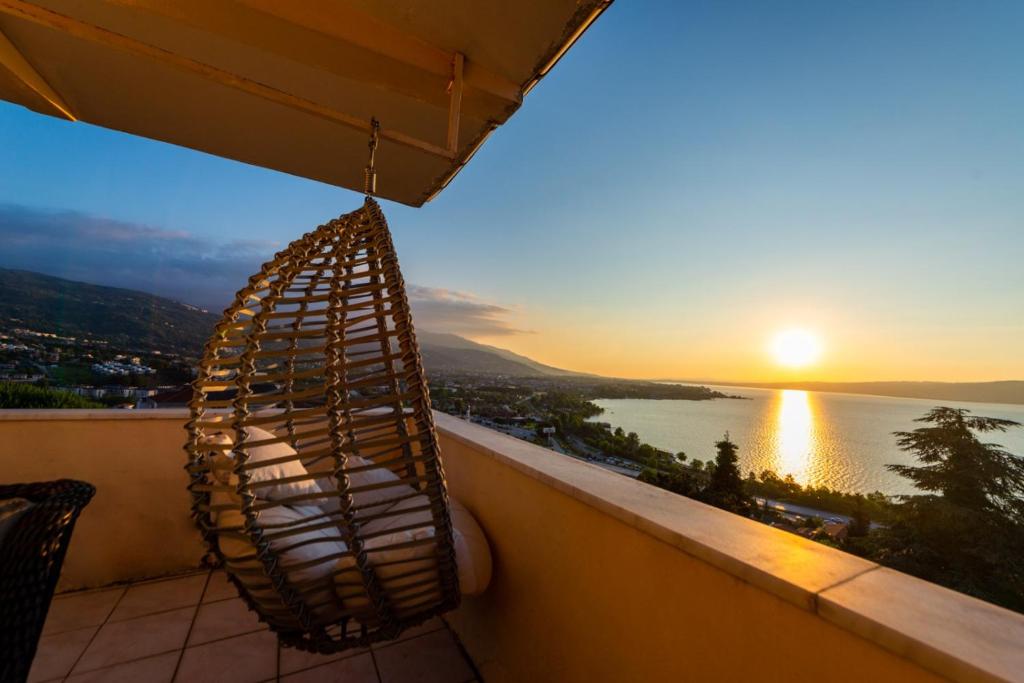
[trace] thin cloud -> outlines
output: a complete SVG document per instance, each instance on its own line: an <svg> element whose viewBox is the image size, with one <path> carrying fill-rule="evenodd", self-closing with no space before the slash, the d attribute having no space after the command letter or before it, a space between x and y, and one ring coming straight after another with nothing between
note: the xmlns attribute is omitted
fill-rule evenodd
<svg viewBox="0 0 1024 683"><path fill-rule="evenodd" d="M216 251L218 259L228 258L257 260L261 263L270 259L283 246L278 242L267 240L253 240L234 240L220 246Z"/></svg>
<svg viewBox="0 0 1024 683"><path fill-rule="evenodd" d="M408 289L409 300L418 325L426 329L469 336L503 336L529 333L529 331L515 328L509 320L515 315L515 310L496 304L485 301L469 293L449 289L410 285Z"/></svg>
<svg viewBox="0 0 1024 683"><path fill-rule="evenodd" d="M50 211L9 204L0 204L0 266L37 271L65 278L150 292L213 309L223 307L252 273L280 247L275 243L250 240L217 244L183 230L171 230L71 211Z"/></svg>

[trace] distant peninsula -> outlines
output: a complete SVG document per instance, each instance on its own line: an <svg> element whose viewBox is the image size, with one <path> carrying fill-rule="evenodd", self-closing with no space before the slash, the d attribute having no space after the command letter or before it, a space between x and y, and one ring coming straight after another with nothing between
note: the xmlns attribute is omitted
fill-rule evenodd
<svg viewBox="0 0 1024 683"><path fill-rule="evenodd" d="M971 382L891 381L857 382L729 382L717 381L704 383L721 386L741 386L757 388L785 389L874 395L893 397L973 402L1015 404L1024 404L1024 380L1006 380L1007 381Z"/></svg>

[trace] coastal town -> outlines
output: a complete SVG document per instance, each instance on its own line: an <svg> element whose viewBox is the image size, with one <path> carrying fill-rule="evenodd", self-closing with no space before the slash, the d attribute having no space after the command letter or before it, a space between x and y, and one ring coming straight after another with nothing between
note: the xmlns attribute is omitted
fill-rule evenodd
<svg viewBox="0 0 1024 683"><path fill-rule="evenodd" d="M0 327L0 382L44 386L65 391L110 407L128 408L163 391L174 390L190 380L195 359L170 351L157 349L118 348L108 340L71 336L19 326L15 323Z"/></svg>

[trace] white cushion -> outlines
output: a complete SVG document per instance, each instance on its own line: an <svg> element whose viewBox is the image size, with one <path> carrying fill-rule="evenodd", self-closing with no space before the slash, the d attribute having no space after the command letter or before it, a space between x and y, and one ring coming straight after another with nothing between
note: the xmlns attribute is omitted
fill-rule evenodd
<svg viewBox="0 0 1024 683"><path fill-rule="evenodd" d="M255 484L264 482L277 481L283 478L309 475L308 471L297 457L297 453L286 441L254 447L248 446L249 442L270 440L276 438L272 433L257 427L245 426L247 437L246 452L248 456L247 464L252 465L281 457L295 457L295 459L275 464L247 469L251 483ZM295 496L310 494L320 494L324 493L314 479L309 480L277 484L270 486L255 486L254 490L258 498L272 501L289 499ZM204 443L229 444L233 441L228 434L221 433L209 436L204 439ZM304 504L318 504L318 500L310 499Z"/></svg>
<svg viewBox="0 0 1024 683"><path fill-rule="evenodd" d="M481 595L489 585L492 573L492 559L487 539L475 518L457 499L450 498L450 514L453 526L456 556L461 594L471 596Z"/></svg>
<svg viewBox="0 0 1024 683"><path fill-rule="evenodd" d="M350 474L349 479L353 488L390 483L394 485L353 493L354 502L361 515L378 515L384 511L393 513L365 524L362 532L381 534L366 540L364 547L371 562L379 565L377 575L385 591L393 591L401 586L427 578L426 574L403 577L399 575L433 567L436 547L432 542L396 549L391 546L434 538L435 530L429 508L429 499L424 495L416 495L389 505L389 501L415 491L387 468L381 467ZM270 542L291 582L325 581L325 590L337 593L349 609L365 608L368 604L353 557L336 557L347 550L336 528L302 532ZM492 561L486 537L471 513L457 500L450 499L454 546L461 592L465 595L477 595L483 592L491 581ZM337 511L336 480L329 476L320 478L323 488L312 480L255 489L259 498L278 500L305 493L325 493L320 505L279 506L264 510L259 517L262 524L281 524L293 527L319 523L306 521L323 514ZM222 490L210 496L215 508L227 506L214 514L219 527L243 527L245 519L240 510L241 501L233 491L238 479L230 471L232 463L228 454L214 458L213 473ZM306 468L297 460L251 470L252 480L257 482L305 474ZM220 533L221 552L229 559L251 555L255 550L247 538ZM249 463L296 454L288 444L278 443L249 449ZM269 432L248 426L248 439L260 441L275 438ZM373 463L358 456L348 456L347 467L356 469ZM284 549L304 541L315 541L289 550ZM312 562L310 567L296 568L304 562ZM413 528L392 532L407 525Z"/></svg>
<svg viewBox="0 0 1024 683"><path fill-rule="evenodd" d="M376 549L415 540L432 539L434 532L432 526L420 529L393 533L369 539L363 544L371 564L384 565L375 567L377 577L382 590L389 595L391 605L400 615L403 611L402 598L396 591L404 585L427 579L436 565L433 559L435 545L431 542L409 547L373 552ZM335 586L337 595L341 597L346 608L357 611L367 607L369 603L361 584L361 575L356 571L354 558L346 557L339 560L336 566ZM398 576L410 572L418 572L411 576ZM417 593L422 588L409 591Z"/></svg>
<svg viewBox="0 0 1024 683"><path fill-rule="evenodd" d="M429 508L429 497L421 494L406 499L392 505L381 511L374 511L374 515L380 515L386 512L387 516L378 518L364 525L362 529L363 533L370 533L381 532L415 524L430 528L433 532L433 518ZM428 509L414 510L425 507Z"/></svg>
<svg viewBox="0 0 1024 683"><path fill-rule="evenodd" d="M319 616L329 615L334 609L333 599L334 591L332 576L340 554L348 550L336 527L322 529L309 529L284 537L270 539L270 546L289 582L301 587L310 602L319 605L312 611ZM239 510L222 510L216 514L219 547L227 562L226 569L246 585L252 597L272 607L279 605L279 598L262 577L263 570L262 563L253 556L257 550L244 532L245 515ZM316 525L326 520L315 518L324 514L318 506L278 506L260 511L258 519L267 537L286 530ZM256 571L256 578L240 571Z"/></svg>
<svg viewBox="0 0 1024 683"><path fill-rule="evenodd" d="M463 505L451 498L450 505L456 560L461 593L465 595L480 595L487 587L491 579L492 563L488 542L476 520ZM426 576L399 577L399 575L430 567L437 546L428 543L408 547L369 552L370 561L383 566L377 567L377 576L385 590L393 590L407 583L419 581ZM363 527L363 533L376 533L407 526L417 527L376 536L366 540L363 547L368 551L434 537L435 531L429 510L405 512L373 521ZM346 604L353 607L365 604L365 600L351 598L352 584L358 580L352 558L342 558L338 563L339 579L346 584ZM417 496L392 506L388 511L401 511L429 505L427 496Z"/></svg>
<svg viewBox="0 0 1024 683"><path fill-rule="evenodd" d="M344 552L346 547L337 528L303 530L285 537L273 538L270 542L271 549L277 554L281 566L292 581L302 581L325 577L330 574L338 558L325 559L309 567L291 569L297 565ZM316 506L297 506L291 507L282 505L262 510L258 515L258 523L263 527L265 536L272 536L287 530L316 525L325 521L322 510ZM228 559L239 558L255 552L255 548L247 538L243 538L245 532L221 533L219 539L221 550ZM217 514L217 526L221 529L244 527L245 515L239 510L225 510Z"/></svg>
<svg viewBox="0 0 1024 683"><path fill-rule="evenodd" d="M349 473L349 482L352 489L381 484L392 484L368 490L352 492L355 508L366 514L374 514L380 511L370 509L394 501L394 499L414 492L413 488L401 482L401 478L385 467L377 467L364 471ZM328 512L337 512L340 507L337 495L330 495L338 489L337 480L332 476L319 478L321 488L329 494L320 505ZM371 461L354 455L348 455L346 469L359 468L375 464Z"/></svg>

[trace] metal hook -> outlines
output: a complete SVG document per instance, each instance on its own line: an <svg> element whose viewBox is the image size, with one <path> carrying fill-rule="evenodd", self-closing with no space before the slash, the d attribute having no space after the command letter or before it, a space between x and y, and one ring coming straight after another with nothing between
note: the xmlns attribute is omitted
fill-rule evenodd
<svg viewBox="0 0 1024 683"><path fill-rule="evenodd" d="M371 133L368 145L369 149L369 154L368 163L364 170L364 192L368 198L376 193L376 182L375 155L379 140L380 122L375 118L371 118Z"/></svg>

